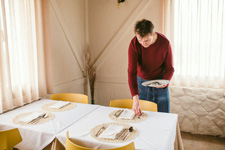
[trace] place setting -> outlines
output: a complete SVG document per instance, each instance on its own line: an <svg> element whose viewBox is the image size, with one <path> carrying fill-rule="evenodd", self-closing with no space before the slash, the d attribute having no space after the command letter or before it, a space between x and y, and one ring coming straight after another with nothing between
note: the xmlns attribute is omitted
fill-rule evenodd
<svg viewBox="0 0 225 150"><path fill-rule="evenodd" d="M13 119L13 121L15 124L24 125L33 125L42 124L49 121L50 120L54 118L54 114L53 114L49 112L38 111L34 112L31 112L23 113L17 116Z"/></svg>
<svg viewBox="0 0 225 150"><path fill-rule="evenodd" d="M112 143L117 143L126 142L134 139L138 134L138 130L132 126L128 125L129 124L115 123L106 123L97 126L91 129L90 134L93 138L98 140L100 141Z"/></svg>
<svg viewBox="0 0 225 150"><path fill-rule="evenodd" d="M70 110L76 107L76 104L71 102L63 101L57 101L59 102L54 102L46 104L41 107L42 109L42 110L54 112L57 112Z"/></svg>
<svg viewBox="0 0 225 150"><path fill-rule="evenodd" d="M143 112L142 111L142 115L140 116L135 115L132 109L121 109L113 111L109 114L109 118L115 121L123 122L128 123L134 123L143 121L147 119L148 118L148 114Z"/></svg>

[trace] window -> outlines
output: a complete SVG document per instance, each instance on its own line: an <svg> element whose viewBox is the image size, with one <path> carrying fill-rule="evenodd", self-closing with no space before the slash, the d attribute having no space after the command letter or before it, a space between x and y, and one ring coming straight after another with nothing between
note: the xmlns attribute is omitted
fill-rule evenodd
<svg viewBox="0 0 225 150"><path fill-rule="evenodd" d="M174 3L173 15L174 23L173 21L174 26L173 30L174 38L173 49L175 73L174 75L173 82L174 85L187 86L199 87L218 88L225 88L225 21L225 2L222 0L175 0Z"/></svg>
<svg viewBox="0 0 225 150"><path fill-rule="evenodd" d="M17 1L11 0L0 0L0 27L1 31L0 38L0 84L0 113L4 112L3 111L11 109L17 106L22 106L23 104L31 102L33 100L37 100L41 96L45 96L47 90L46 73L45 71L46 67L44 53L45 55L45 42L50 40L45 40L49 36L43 37L44 33L45 22L43 21L44 17L42 15L45 7L48 1L22 0ZM47 13L44 14L47 16Z"/></svg>

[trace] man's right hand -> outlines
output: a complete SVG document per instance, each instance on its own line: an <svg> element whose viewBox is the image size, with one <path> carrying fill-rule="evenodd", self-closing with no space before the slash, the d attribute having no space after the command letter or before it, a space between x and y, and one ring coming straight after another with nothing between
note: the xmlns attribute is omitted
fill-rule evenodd
<svg viewBox="0 0 225 150"><path fill-rule="evenodd" d="M133 105L132 110L134 111L135 115L140 116L142 115L141 107L139 102L139 98L138 95L135 95L133 98Z"/></svg>

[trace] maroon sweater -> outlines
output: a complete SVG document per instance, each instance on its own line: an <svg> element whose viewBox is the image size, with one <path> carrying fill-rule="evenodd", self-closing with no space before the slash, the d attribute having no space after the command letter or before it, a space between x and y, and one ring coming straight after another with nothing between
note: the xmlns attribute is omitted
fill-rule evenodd
<svg viewBox="0 0 225 150"><path fill-rule="evenodd" d="M136 37L136 36L132 39L129 46L128 55L128 81L132 97L139 94L138 90L137 79L137 74L140 78L148 80L163 79L170 80L172 77L174 72L173 61L172 51L170 43L167 38L163 35L159 33L157 33L158 37L155 43L151 45L147 48L144 48L138 41Z"/></svg>

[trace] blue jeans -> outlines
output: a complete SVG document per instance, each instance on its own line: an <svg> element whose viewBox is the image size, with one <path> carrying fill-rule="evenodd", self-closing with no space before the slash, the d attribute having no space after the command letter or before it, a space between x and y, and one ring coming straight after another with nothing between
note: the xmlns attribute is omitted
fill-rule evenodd
<svg viewBox="0 0 225 150"><path fill-rule="evenodd" d="M145 86L142 85L143 82L148 81L148 80L143 79L138 76L137 77L138 86L139 94L139 99L141 100L145 100L157 103L158 111L159 112L165 112L169 113L170 111L169 96L169 92L168 87L166 88L157 88Z"/></svg>

